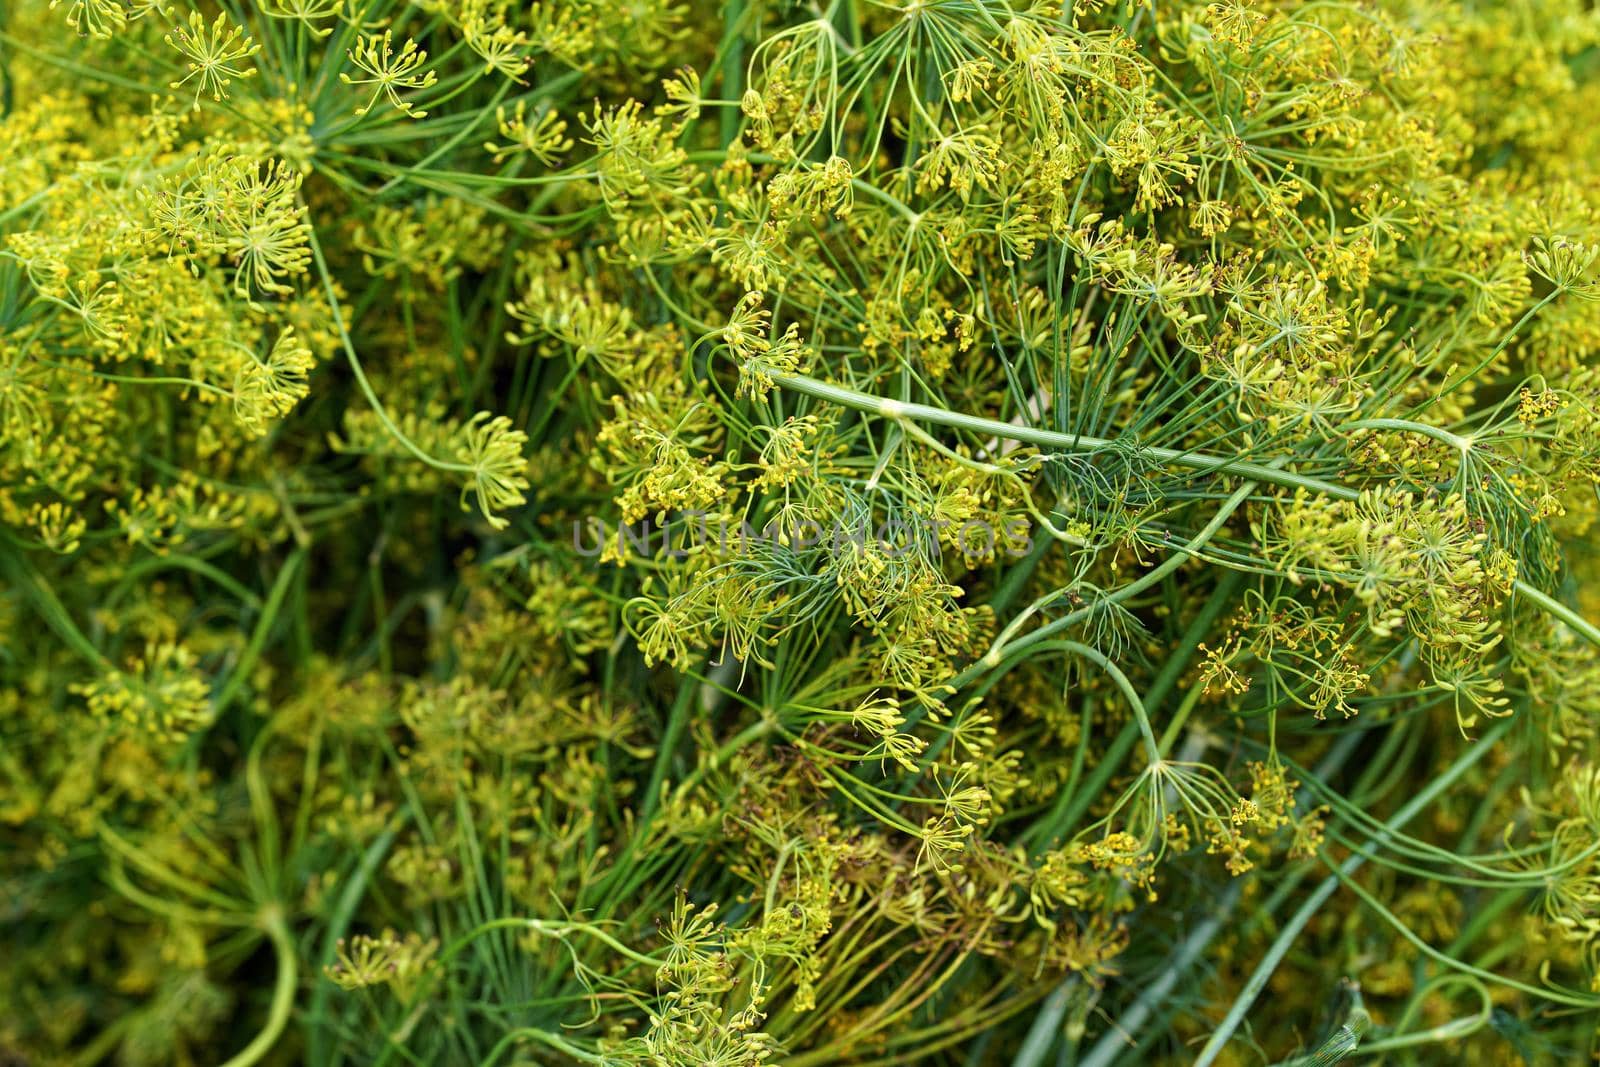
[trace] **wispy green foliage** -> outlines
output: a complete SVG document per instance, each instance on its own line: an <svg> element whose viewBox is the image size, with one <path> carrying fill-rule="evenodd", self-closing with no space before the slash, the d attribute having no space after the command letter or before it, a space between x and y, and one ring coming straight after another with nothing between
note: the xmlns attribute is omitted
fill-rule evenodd
<svg viewBox="0 0 1600 1067"><path fill-rule="evenodd" d="M23 0L0 9L0 939L0 1062L784 1065L1576 1062L1600 1049L1600 634L1593 532L1600 505L1598 16L1578 2L1237 0L1122 6L1091 0L539 0Z"/></svg>

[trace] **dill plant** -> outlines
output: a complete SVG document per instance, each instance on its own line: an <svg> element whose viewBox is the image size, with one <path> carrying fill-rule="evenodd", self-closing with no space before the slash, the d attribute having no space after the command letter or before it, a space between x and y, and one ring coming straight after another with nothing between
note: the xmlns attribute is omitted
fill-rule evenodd
<svg viewBox="0 0 1600 1067"><path fill-rule="evenodd" d="M1578 1062L1595 1056L1600 995L1600 635L1592 528L1600 498L1600 191L1593 176L1596 14L1571 1L1053 3L1042 0L540 0L18 0L0 14L0 1059L45 1063L995 1064ZM649 522L654 542L610 534Z"/></svg>

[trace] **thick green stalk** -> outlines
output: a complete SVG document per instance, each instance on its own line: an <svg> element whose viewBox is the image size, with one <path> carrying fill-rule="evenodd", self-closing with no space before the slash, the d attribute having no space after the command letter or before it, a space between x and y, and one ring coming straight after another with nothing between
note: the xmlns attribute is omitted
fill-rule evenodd
<svg viewBox="0 0 1600 1067"><path fill-rule="evenodd" d="M826 383L803 375L785 373L757 365L756 371L780 387L858 411L896 419L911 419L1051 449L1083 453L1105 450L1116 443L1110 439L1060 432L949 411L933 406L893 400ZM1140 446L1144 454L1160 461L1195 470L1238 475L1256 481L1291 488L1299 488L1344 500L1358 500L1360 492L1338 484L1288 471L1280 466L1207 453L1152 446Z"/></svg>
<svg viewBox="0 0 1600 1067"><path fill-rule="evenodd" d="M274 904L263 916L263 925L275 951L277 970L274 992L266 1024L251 1042L235 1056L225 1062L221 1067L251 1067L269 1052L282 1034L290 1017L298 975L296 954L283 912Z"/></svg>

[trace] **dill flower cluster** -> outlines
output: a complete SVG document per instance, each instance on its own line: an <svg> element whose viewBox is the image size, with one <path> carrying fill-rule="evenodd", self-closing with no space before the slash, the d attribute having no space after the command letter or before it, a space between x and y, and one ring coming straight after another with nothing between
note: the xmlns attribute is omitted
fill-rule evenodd
<svg viewBox="0 0 1600 1067"><path fill-rule="evenodd" d="M1177 0L1169 5L1073 0L21 0L0 7L0 939L0 1063L163 1064L997 1065L1584 1063L1600 1051L1600 414L1600 14L1576 0Z"/></svg>

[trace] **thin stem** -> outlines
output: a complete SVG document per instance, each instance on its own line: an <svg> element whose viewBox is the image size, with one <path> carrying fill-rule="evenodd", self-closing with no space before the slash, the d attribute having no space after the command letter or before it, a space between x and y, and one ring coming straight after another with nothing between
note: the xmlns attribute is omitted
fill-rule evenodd
<svg viewBox="0 0 1600 1067"><path fill-rule="evenodd" d="M1473 444L1472 440L1439 427L1408 420L1389 418L1372 418L1360 420L1347 424L1345 428L1351 430L1387 430L1410 433L1426 436L1457 449L1464 454L1471 451Z"/></svg>
<svg viewBox="0 0 1600 1067"><path fill-rule="evenodd" d="M1366 854L1356 853L1349 857L1325 879L1286 924L1252 973L1249 980L1195 1061L1195 1067L1210 1067L1227 1044L1300 933L1344 881L1366 862ZM1442 774L1427 784L1384 825L1373 841L1374 847L1380 847L1492 750L1495 742L1510 730L1510 720L1502 720Z"/></svg>
<svg viewBox="0 0 1600 1067"><path fill-rule="evenodd" d="M309 241L317 268L328 300L334 324L350 366L360 389L382 425L397 442L418 460L438 470L466 473L475 473L470 465L440 460L429 455L407 437L393 421L371 385L357 356L345 323L314 225L308 227Z"/></svg>
<svg viewBox="0 0 1600 1067"><path fill-rule="evenodd" d="M1255 482L1246 482L1237 488L1222 504L1206 525L1164 561L1139 578L1107 595L1103 603L1115 604L1123 602L1156 585L1183 565L1209 541L1256 488ZM979 674L1014 658L1021 652L1054 634L1078 623L1101 608L1102 604L1088 604L1023 636L997 642L982 659L959 674L950 684L958 690Z"/></svg>
<svg viewBox="0 0 1600 1067"><path fill-rule="evenodd" d="M660 741L650 780L646 790L638 823L642 827L647 826L659 801L660 795L672 757L686 725L688 714L696 688L691 678L686 677L680 681L679 691L669 714L668 720Z"/></svg>

